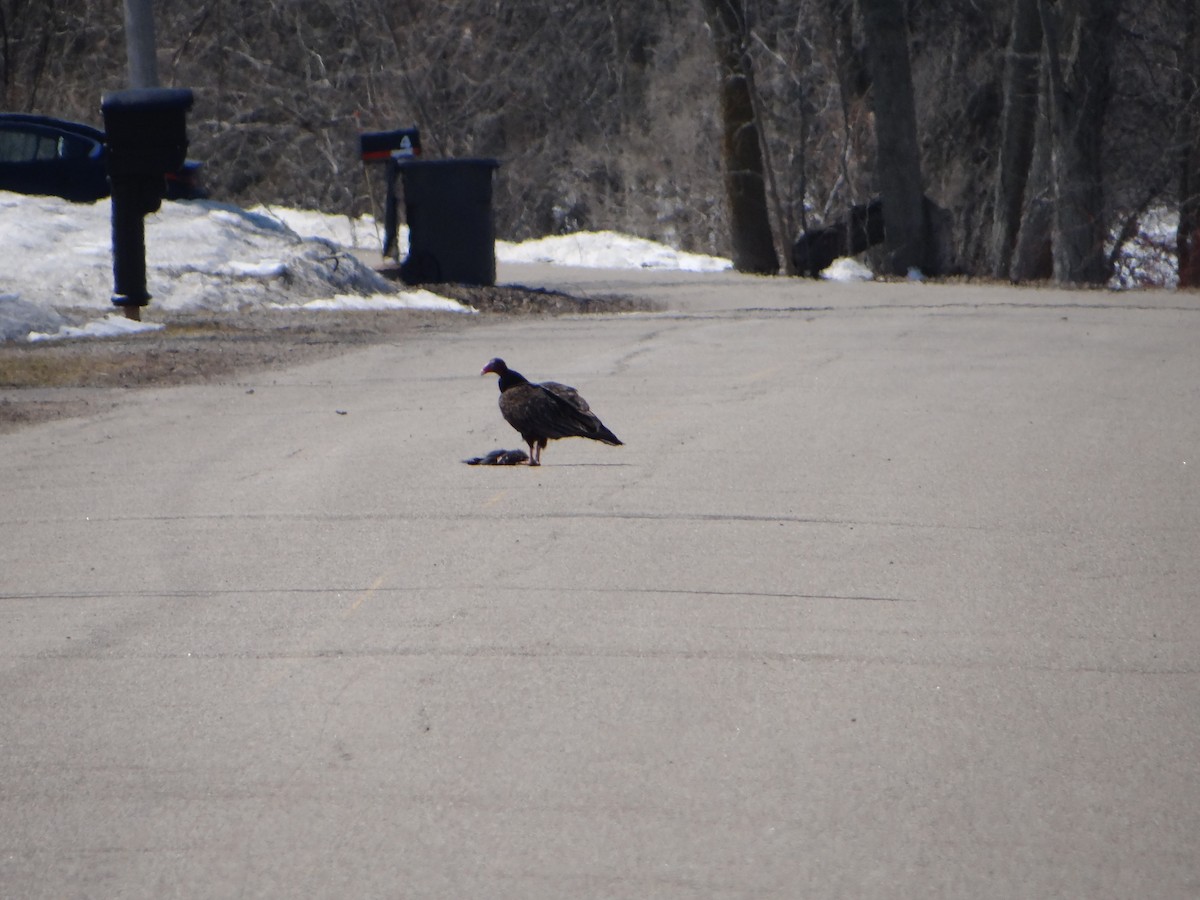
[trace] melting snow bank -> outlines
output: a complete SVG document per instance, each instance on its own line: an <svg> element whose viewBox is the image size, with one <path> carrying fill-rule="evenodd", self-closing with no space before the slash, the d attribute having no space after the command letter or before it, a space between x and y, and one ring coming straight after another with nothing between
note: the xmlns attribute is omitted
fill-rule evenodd
<svg viewBox="0 0 1200 900"><path fill-rule="evenodd" d="M251 306L292 305L349 294L364 296L395 293L395 286L340 245L324 239L302 238L278 220L233 206L203 202L184 204L165 204L156 234L147 229L148 286L156 306L165 309L235 310Z"/></svg>
<svg viewBox="0 0 1200 900"><path fill-rule="evenodd" d="M276 221L304 239L323 240L342 247L371 248L379 249L383 242L383 229L371 215L364 215L356 219L343 215L333 215L310 210L298 210L282 207L258 205L250 208L249 212ZM408 249L408 227L402 224L398 230L398 244L401 257L406 256Z"/></svg>
<svg viewBox="0 0 1200 900"><path fill-rule="evenodd" d="M131 320L119 313L112 313L100 319L87 322L81 325L72 324L56 310L34 304L15 295L0 295L0 341L19 340L23 339L32 342L85 337L111 337L162 329L163 324L145 323Z"/></svg>
<svg viewBox="0 0 1200 900"><path fill-rule="evenodd" d="M26 339L31 342L84 337L113 337L163 329L165 325L154 323L146 323L129 319L121 314L110 314L102 319L91 321L82 326L64 325L53 332L30 332Z"/></svg>
<svg viewBox="0 0 1200 900"><path fill-rule="evenodd" d="M145 217L147 285L153 307L166 310L233 310L276 303L295 304L342 295L374 296L395 293L396 287L342 245L323 237L303 238L281 220L261 212L212 201L165 202L159 212ZM111 311L112 275L110 203L74 204L55 198L25 196L0 192L0 244L6 248L8 258L0 289L38 307L96 308ZM47 330L38 324L29 330Z"/></svg>
<svg viewBox="0 0 1200 900"><path fill-rule="evenodd" d="M723 271L732 267L729 259L678 251L659 243L609 231L583 232L537 239L518 244L496 241L497 260L509 263L549 263L590 268L633 268L668 269L701 272Z"/></svg>
<svg viewBox="0 0 1200 900"><path fill-rule="evenodd" d="M462 304L422 291L404 291L358 258L351 247L370 244L374 235L373 220L258 208L249 210L216 201L165 202L159 212L145 217L147 287L153 308L168 311L232 311L254 308L282 308L346 310L412 309L475 312ZM0 341L117 335L158 326L136 324L113 312L110 203L76 204L50 197L36 197L0 192L0 243L8 252L0 287ZM86 324L64 317L56 309L97 310L102 317Z"/></svg>
<svg viewBox="0 0 1200 900"><path fill-rule="evenodd" d="M13 294L2 294L0 298L0 342L25 338L33 331L48 333L56 331L68 323L56 310L24 300Z"/></svg>
<svg viewBox="0 0 1200 900"><path fill-rule="evenodd" d="M422 289L391 294L381 294L366 296L341 294L332 298L314 300L299 304L271 304L271 308L280 309L367 311L378 311L408 309L475 314L479 311L453 300Z"/></svg>
<svg viewBox="0 0 1200 900"><path fill-rule="evenodd" d="M355 218L264 206L247 209L215 201L165 202L158 212L145 217L147 288L157 310L222 312L256 308L323 310L388 310L413 309L470 313L476 311L451 299L397 285L363 262L354 251L380 246L379 228L371 216ZM0 314L0 340L24 339L31 334L64 337L116 334L128 322L112 313L111 207L108 201L87 204L0 192L0 243L8 252L0 289L8 302ZM681 252L651 241L607 231L546 238L521 244L496 242L497 257L502 261L533 261L610 268L680 269L701 272L730 269L727 259ZM99 321L81 325L78 310L96 309ZM399 234L402 253L407 247L407 228ZM55 309L70 310L76 318L65 320Z"/></svg>

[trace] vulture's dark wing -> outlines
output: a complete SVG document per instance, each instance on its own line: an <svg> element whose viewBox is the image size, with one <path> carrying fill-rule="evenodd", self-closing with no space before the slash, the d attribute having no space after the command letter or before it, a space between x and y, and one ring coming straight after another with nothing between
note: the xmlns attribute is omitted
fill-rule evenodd
<svg viewBox="0 0 1200 900"><path fill-rule="evenodd" d="M622 443L590 410L589 403L572 387L555 382L544 382L536 386L542 388L557 401L560 420L565 428L571 429L568 433L553 436L576 436L589 438L617 445Z"/></svg>
<svg viewBox="0 0 1200 900"><path fill-rule="evenodd" d="M524 383L503 391L500 397L500 408L506 420L527 440L544 440L571 437L584 437L615 444L621 443L598 419L575 389L555 382L547 382L542 384Z"/></svg>

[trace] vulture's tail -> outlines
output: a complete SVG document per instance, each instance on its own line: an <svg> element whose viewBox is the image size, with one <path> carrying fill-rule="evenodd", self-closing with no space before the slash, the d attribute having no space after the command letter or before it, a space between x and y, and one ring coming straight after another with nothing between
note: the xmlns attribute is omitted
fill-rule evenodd
<svg viewBox="0 0 1200 900"><path fill-rule="evenodd" d="M597 422L598 428L595 434L588 436L594 439L612 445L623 445L623 442L605 426L601 423Z"/></svg>

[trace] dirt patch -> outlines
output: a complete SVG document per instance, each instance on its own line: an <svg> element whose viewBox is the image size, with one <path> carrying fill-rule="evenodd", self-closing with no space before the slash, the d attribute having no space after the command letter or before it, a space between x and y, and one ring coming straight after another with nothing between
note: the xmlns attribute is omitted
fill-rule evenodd
<svg viewBox="0 0 1200 900"><path fill-rule="evenodd" d="M219 382L236 373L287 367L334 356L363 346L399 340L416 334L473 327L501 316L623 312L648 309L647 304L627 298L581 298L554 291L510 286L428 285L427 289L476 308L482 315L397 310L376 312L279 310L258 310L224 313L172 313L148 307L143 320L164 324L161 330L105 339L90 338L34 343L15 341L0 343L0 433L43 421L89 414L114 403L94 390Z"/></svg>
<svg viewBox="0 0 1200 900"><path fill-rule="evenodd" d="M489 286L477 287L453 284L428 286L434 293L451 298L477 309L484 313L534 315L590 314L642 311L654 308L646 301L628 297L608 296L591 298L572 295L552 290L514 286Z"/></svg>

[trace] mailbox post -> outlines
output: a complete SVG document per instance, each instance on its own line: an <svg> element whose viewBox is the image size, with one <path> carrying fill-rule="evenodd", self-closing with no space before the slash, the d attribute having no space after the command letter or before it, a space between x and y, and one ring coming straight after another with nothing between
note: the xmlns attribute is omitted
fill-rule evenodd
<svg viewBox="0 0 1200 900"><path fill-rule="evenodd" d="M140 310L150 299L146 284L144 216L159 209L165 190L165 175L183 166L187 153L186 113L194 101L191 90L146 88L118 91L104 95L101 106L106 129L107 163L111 187L111 211L114 284L113 304L122 309L129 319L140 319Z"/></svg>
<svg viewBox="0 0 1200 900"><path fill-rule="evenodd" d="M386 164L385 236L382 254L384 258L398 258L398 229L399 223L396 187L399 161L419 156L421 151L419 130L415 127L385 132L369 132L360 134L360 154L364 163L381 162Z"/></svg>

